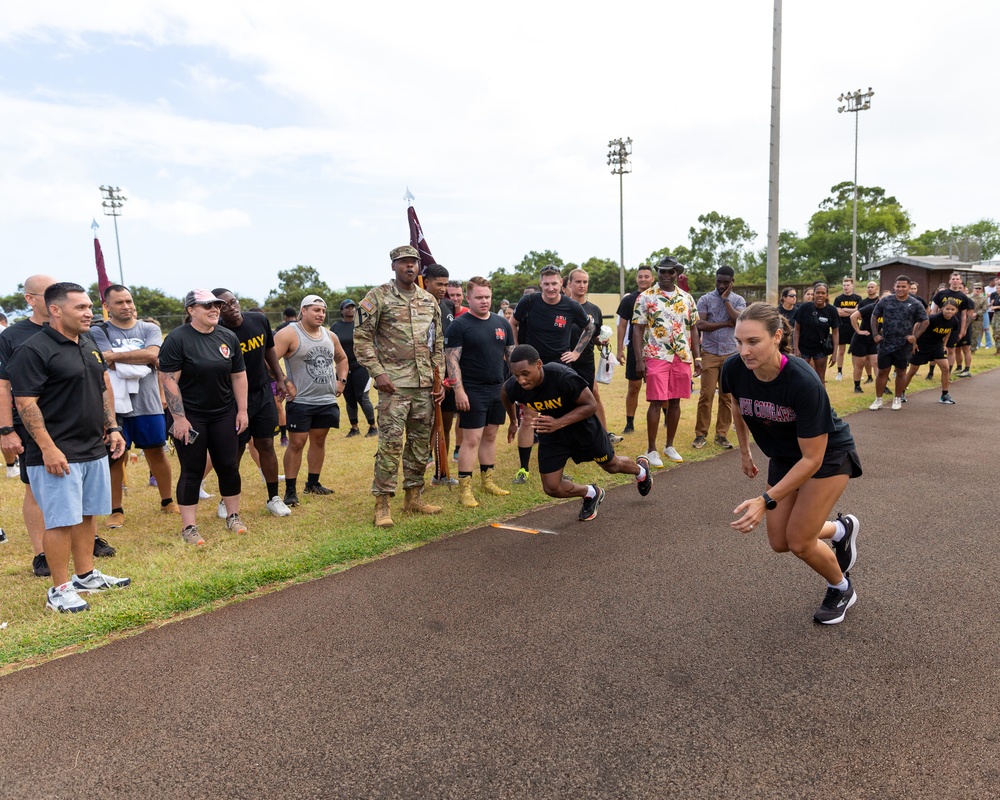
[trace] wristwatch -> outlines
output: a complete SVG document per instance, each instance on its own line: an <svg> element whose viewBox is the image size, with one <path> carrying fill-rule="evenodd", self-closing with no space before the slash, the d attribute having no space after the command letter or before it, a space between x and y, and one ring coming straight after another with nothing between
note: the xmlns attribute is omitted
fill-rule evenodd
<svg viewBox="0 0 1000 800"><path fill-rule="evenodd" d="M0 428L0 435L7 435L11 434L15 432L15 428L12 426L4 426Z"/></svg>
<svg viewBox="0 0 1000 800"><path fill-rule="evenodd" d="M771 498L767 492L765 491L761 496L765 503L765 508L768 510L772 510L776 509L777 505L777 501Z"/></svg>
<svg viewBox="0 0 1000 800"><path fill-rule="evenodd" d="M122 433L123 428L119 427L114 427L106 429L106 433L108 434L117 433Z"/></svg>

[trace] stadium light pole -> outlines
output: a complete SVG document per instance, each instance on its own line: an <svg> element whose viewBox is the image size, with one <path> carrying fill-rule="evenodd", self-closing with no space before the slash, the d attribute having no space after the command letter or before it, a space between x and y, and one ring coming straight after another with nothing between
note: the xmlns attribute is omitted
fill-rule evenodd
<svg viewBox="0 0 1000 800"><path fill-rule="evenodd" d="M102 206L104 215L113 217L116 237L116 246L119 264L120 282L124 286L123 272L117 223L117 219L121 214L121 209L128 198L122 195L120 187L114 186L102 186L98 187L102 193Z"/></svg>
<svg viewBox="0 0 1000 800"><path fill-rule="evenodd" d="M845 104L837 108L839 113L847 112L855 114L854 190L853 213L852 261L852 282L857 280L856 268L857 254L857 217L858 195L857 170L858 162L858 150L859 112L870 109L870 100L874 93L871 86L866 93L862 93L860 89L852 93L848 92L838 95L838 101Z"/></svg>
<svg viewBox="0 0 1000 800"><path fill-rule="evenodd" d="M607 164L612 167L611 173L619 175L620 191L620 295L625 295L624 235L623 230L623 174L632 172L632 167L627 158L632 154L632 139L628 138L624 140L619 138L609 141L608 145L609 149Z"/></svg>

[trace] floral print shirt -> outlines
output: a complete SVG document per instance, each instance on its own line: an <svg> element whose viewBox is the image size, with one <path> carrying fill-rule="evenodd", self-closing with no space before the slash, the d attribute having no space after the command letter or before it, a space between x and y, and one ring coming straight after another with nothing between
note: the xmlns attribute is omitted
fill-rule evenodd
<svg viewBox="0 0 1000 800"><path fill-rule="evenodd" d="M633 324L646 326L643 343L643 352L646 358L672 362L675 356L688 363L693 362L691 344L692 328L699 319L696 303L692 295L677 287L673 293L664 292L658 285L638 295L632 320Z"/></svg>

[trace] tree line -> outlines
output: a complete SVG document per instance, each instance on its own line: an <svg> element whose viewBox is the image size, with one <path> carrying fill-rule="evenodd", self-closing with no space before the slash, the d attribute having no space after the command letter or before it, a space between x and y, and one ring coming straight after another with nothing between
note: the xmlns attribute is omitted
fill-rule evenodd
<svg viewBox="0 0 1000 800"><path fill-rule="evenodd" d="M896 254L921 255L951 255L965 261L989 260L1000 253L1000 226L995 220L984 218L966 225L926 231L914 236L910 216L897 199L880 187L858 186L858 266ZM766 283L766 247L757 247L758 234L741 218L712 211L697 216L697 225L690 226L687 242L655 250L642 262L626 269L626 287L633 287L637 266L656 264L663 257L671 254L685 264L691 290L698 294L713 289L715 270L724 263L734 267L738 284L751 285ZM779 233L779 273L781 283L801 285L822 279L834 285L850 273L853 223L853 182L843 182L832 187L808 222L804 237L789 229ZM619 263L613 259L593 257L579 264L564 261L555 250L529 251L516 266L499 268L489 273L496 305L503 297L516 302L525 287L536 284L541 267L554 263L565 274L579 266L589 272L592 293L617 293L619 289ZM235 291L244 309L259 307L276 318L285 307L297 308L303 296L316 293L325 299L333 317L343 298L361 299L372 286L367 284L332 290L313 266L299 265L277 273L278 285L261 301ZM183 300L151 287L135 286L131 290L140 315L159 319L166 329L176 327L184 316ZM0 297L0 307L10 311L26 311L22 284L16 293ZM451 267L454 277L464 280L473 276L467 270ZM98 295L96 281L89 289L94 300Z"/></svg>

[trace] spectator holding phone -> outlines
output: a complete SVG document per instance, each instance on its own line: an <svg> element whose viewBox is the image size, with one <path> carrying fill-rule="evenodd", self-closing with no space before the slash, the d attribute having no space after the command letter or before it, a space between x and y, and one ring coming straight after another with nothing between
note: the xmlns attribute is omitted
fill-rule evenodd
<svg viewBox="0 0 1000 800"><path fill-rule="evenodd" d="M191 322L173 331L167 338L160 352L160 379L166 398L169 430L174 440L180 467L176 498L180 510L183 540L190 544L205 544L195 521L200 487L209 453L218 478L220 493L226 508L226 527L238 535L247 531L239 516L241 488L238 436L248 425L247 402L248 387L244 361L238 338L233 332L218 324L224 301L205 289L195 289L187 294L184 303Z"/></svg>

